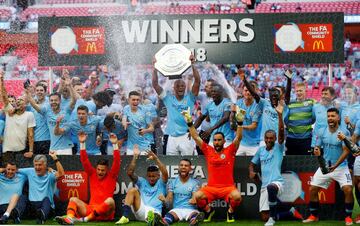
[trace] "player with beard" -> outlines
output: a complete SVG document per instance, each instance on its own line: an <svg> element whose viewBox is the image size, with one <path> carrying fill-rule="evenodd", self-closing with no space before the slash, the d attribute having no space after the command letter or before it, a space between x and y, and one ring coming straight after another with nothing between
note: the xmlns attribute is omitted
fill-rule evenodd
<svg viewBox="0 0 360 226"><path fill-rule="evenodd" d="M194 82L190 92L186 93L186 84L183 80L179 79L174 82L174 94L165 91L159 84L158 79L157 70L154 68L152 80L152 85L159 97L163 102L166 107L167 111L167 124L165 130L165 134L169 135L166 149L167 155L193 155L194 151L194 146L193 141L189 139L187 126L181 114L181 112L191 107L191 112L193 112L195 103L195 99L199 92L200 84L200 76L198 70L194 67L195 59L191 54L190 59L192 64L192 68L194 80ZM155 58L152 63L155 64L156 60Z"/></svg>
<svg viewBox="0 0 360 226"><path fill-rule="evenodd" d="M241 195L238 189L234 185L234 179L233 174L235 158L235 155L240 143L242 136L242 126L245 112L243 109L237 108L237 112L235 116L238 126L237 125L236 135L232 143L224 149L225 139L224 133L218 132L213 135L213 147L207 144L201 139L192 123L192 118L189 110L182 113L189 128L190 134L197 144L203 152L207 163L208 171L208 182L207 186L203 187L194 194L198 207L205 211L205 218L204 222L210 222L215 212L209 205L213 200L222 199L228 202L229 206L227 213L227 222L230 223L235 222L234 213L236 207L240 205L241 201Z"/></svg>
<svg viewBox="0 0 360 226"><path fill-rule="evenodd" d="M336 97L335 91L333 87L325 87L322 89L321 96L321 100L320 102L315 104L313 108L313 114L315 117L315 123L313 129L313 134L312 138L311 147L314 148L316 144L316 135L320 129L326 127L327 125L327 110L336 106L334 100Z"/></svg>
<svg viewBox="0 0 360 226"><path fill-rule="evenodd" d="M155 222L155 224L160 223L160 225L169 225L175 222L180 221L189 221L191 226L197 225L204 217L204 213L199 213L196 207L196 201L194 196L195 192L199 189L200 185L198 180L194 179L190 176L191 168L191 161L188 159L182 159L179 163L179 175L174 179L168 182L168 187L166 199L162 194L159 198L167 207L173 207L165 216L161 222ZM158 215L155 219L159 219Z"/></svg>
<svg viewBox="0 0 360 226"><path fill-rule="evenodd" d="M34 132L33 128L37 125L36 124L33 112L26 111L26 101L24 97L18 97L16 101L16 107L14 107L10 104L4 82L4 72L0 70L0 90L2 99L4 106L4 111L6 116L4 132L3 141L3 162L15 161L16 154L22 153L25 158L32 158L33 154L34 136ZM26 148L27 144L26 144L28 140L28 149Z"/></svg>
<svg viewBox="0 0 360 226"><path fill-rule="evenodd" d="M95 169L91 164L88 157L86 149L86 143L87 135L83 132L79 132L78 137L80 148L80 159L85 171L89 175L90 193L90 200L88 204L76 197L70 198L67 210L67 215L62 217L60 216L56 217L57 223L64 225L71 225L80 218L80 221L86 222L91 221L102 221L113 220L115 212L115 202L113 198L113 194L115 190L120 168L121 160L118 141L115 134L110 134L110 140L113 145L114 152L113 157L113 162L111 168L109 168L109 162L105 159L99 159Z"/></svg>
<svg viewBox="0 0 360 226"><path fill-rule="evenodd" d="M231 102L228 98L224 98L223 95L224 91L222 87L218 84L212 83L211 90L211 94L212 100L206 105L205 109L202 109L202 113L200 117L196 121L194 124L195 128L199 127L203 120L208 116L210 120L210 128L203 132L201 136L202 140L207 140L211 135L211 141L215 133L220 132L225 135L225 142L226 140L225 146L228 146L232 141L234 137L233 131L230 128L229 118L230 114Z"/></svg>
<svg viewBox="0 0 360 226"><path fill-rule="evenodd" d="M346 158L350 152L348 148L337 137L339 133L343 133L344 135L349 136L349 132L344 129L340 128L340 117L338 109L334 108L327 109L327 126L318 130L316 134L316 145L313 153L317 156L321 155L321 148L323 148L323 154L325 161L330 164L328 166L330 173L324 175L319 167L311 180L310 193L310 200L309 207L311 215L307 219L302 222L309 223L318 221L319 198L318 193L321 188L327 189L331 181L334 180L338 182L344 194L345 200L345 225L352 225L353 222L351 217L354 203L352 188L352 180L347 163Z"/></svg>
<svg viewBox="0 0 360 226"><path fill-rule="evenodd" d="M61 127L69 121L76 102L75 92L71 86L71 82L68 78L63 84L68 87L70 91L71 99L69 105L63 108L61 106L61 95L58 93L53 93L49 95L49 101L50 105L38 105L35 101L31 96L29 92L27 92L27 97L32 107L46 118L47 124L49 128L50 136L50 150L54 150L59 155L72 155L72 147L73 145L70 132L65 133L60 135L56 135L54 131L59 117L62 118L60 125Z"/></svg>

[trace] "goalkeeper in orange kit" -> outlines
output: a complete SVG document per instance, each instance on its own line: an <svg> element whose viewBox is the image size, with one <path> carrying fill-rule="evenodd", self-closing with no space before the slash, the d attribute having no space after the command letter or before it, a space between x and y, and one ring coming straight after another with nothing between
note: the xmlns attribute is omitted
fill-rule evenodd
<svg viewBox="0 0 360 226"><path fill-rule="evenodd" d="M109 140L111 141L114 150L113 157L113 163L110 170L108 160L104 159L100 159L96 164L96 168L92 167L87 155L86 150L85 143L87 136L83 131L78 134L78 138L80 145L80 159L85 171L89 175L90 193L90 202L88 204L76 197L70 198L67 210L67 215L63 216L58 216L55 218L60 225L73 225L75 221L79 221L86 222L95 220L100 221L113 220L115 212L115 202L113 198L113 193L115 189L120 167L120 153L117 138L115 134L110 134Z"/></svg>
<svg viewBox="0 0 360 226"><path fill-rule="evenodd" d="M197 206L205 212L205 217L204 222L210 222L215 212L209 205L213 200L222 199L228 202L229 206L227 213L227 222L231 223L235 222L234 214L235 210L240 204L242 199L239 190L235 187L233 174L236 150L237 152L242 136L242 128L245 112L243 109L238 108L235 117L238 125L236 132L236 136L233 141L229 146L225 147L224 148L225 140L224 134L220 132L216 132L213 137L213 147L207 144L201 139L193 125L191 116L189 110L182 112L189 128L189 133L196 143L201 149L204 154L207 163L208 173L208 184L194 194Z"/></svg>

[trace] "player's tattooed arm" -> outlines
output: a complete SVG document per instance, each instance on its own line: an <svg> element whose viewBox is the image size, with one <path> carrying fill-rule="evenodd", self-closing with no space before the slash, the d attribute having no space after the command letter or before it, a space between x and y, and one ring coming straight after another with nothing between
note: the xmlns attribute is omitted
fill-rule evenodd
<svg viewBox="0 0 360 226"><path fill-rule="evenodd" d="M245 74L243 70L238 70L238 75L240 78L244 83L244 84L256 101L256 103L259 103L260 99L260 96L256 91L250 84L247 80L245 76Z"/></svg>
<svg viewBox="0 0 360 226"><path fill-rule="evenodd" d="M236 135L233 141L233 142L235 146L236 151L240 145L240 143L242 139L242 134L243 130L242 126L239 126L238 124L236 131Z"/></svg>
<svg viewBox="0 0 360 226"><path fill-rule="evenodd" d="M127 175L129 176L133 183L136 183L138 181L138 177L135 172L136 164L136 162L140 154L140 149L139 151L138 145L135 144L133 148L133 152L134 151L133 157L128 167L127 171Z"/></svg>
<svg viewBox="0 0 360 226"><path fill-rule="evenodd" d="M151 160L155 161L155 162L159 168L159 169L161 173L162 179L164 183L167 183L168 179L168 172L165 165L161 162L157 155L151 151L149 151L147 152L148 156L148 159Z"/></svg>
<svg viewBox="0 0 360 226"><path fill-rule="evenodd" d="M189 133L194 140L197 146L202 147L203 141L196 130L194 126L190 126L192 127L189 127Z"/></svg>

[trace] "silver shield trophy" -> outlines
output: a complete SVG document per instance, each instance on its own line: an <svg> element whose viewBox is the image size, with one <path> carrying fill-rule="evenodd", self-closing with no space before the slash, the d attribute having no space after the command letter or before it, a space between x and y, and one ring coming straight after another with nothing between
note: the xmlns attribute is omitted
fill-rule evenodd
<svg viewBox="0 0 360 226"><path fill-rule="evenodd" d="M180 44L168 44L159 50L155 55L156 60L155 67L162 74L167 77L171 79L175 79L181 77L181 74L185 72L191 65L190 57L191 51Z"/></svg>

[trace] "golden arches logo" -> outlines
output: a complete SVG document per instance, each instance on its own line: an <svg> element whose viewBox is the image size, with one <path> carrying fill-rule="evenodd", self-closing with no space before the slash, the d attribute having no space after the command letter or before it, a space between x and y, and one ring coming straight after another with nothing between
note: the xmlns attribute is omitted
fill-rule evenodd
<svg viewBox="0 0 360 226"><path fill-rule="evenodd" d="M313 44L313 50L317 49L318 50L319 50L321 46L321 50L324 50L324 45L323 41L319 40L321 41L314 41Z"/></svg>
<svg viewBox="0 0 360 226"><path fill-rule="evenodd" d="M326 201L326 195L324 191L320 191L319 193L318 191L318 195L319 201Z"/></svg>
<svg viewBox="0 0 360 226"><path fill-rule="evenodd" d="M79 198L79 194L78 189L69 189L68 194L68 199L72 197L76 197Z"/></svg>
<svg viewBox="0 0 360 226"><path fill-rule="evenodd" d="M88 44L87 42L86 51L87 52L97 52L97 47L95 42L89 42Z"/></svg>

